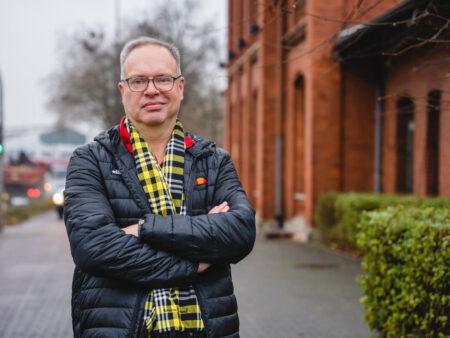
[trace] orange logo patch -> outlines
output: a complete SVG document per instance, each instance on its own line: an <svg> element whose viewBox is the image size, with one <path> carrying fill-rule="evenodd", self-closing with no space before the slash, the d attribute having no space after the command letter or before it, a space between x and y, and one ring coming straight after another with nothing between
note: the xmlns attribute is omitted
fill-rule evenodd
<svg viewBox="0 0 450 338"><path fill-rule="evenodd" d="M198 185L206 184L208 182L207 178L201 177L197 177L195 181L195 184Z"/></svg>

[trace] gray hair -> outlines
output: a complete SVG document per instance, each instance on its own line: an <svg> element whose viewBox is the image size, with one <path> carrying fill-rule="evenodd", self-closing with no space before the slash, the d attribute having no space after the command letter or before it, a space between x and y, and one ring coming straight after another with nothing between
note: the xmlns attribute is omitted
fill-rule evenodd
<svg viewBox="0 0 450 338"><path fill-rule="evenodd" d="M177 47L170 43L154 38L143 36L131 40L126 43L123 48L120 54L120 75L123 80L125 76L124 71L124 64L127 58L132 51L137 48L142 46L149 45L153 45L160 46L167 49L171 54L176 62L177 70L177 75L181 75L181 68L180 53Z"/></svg>

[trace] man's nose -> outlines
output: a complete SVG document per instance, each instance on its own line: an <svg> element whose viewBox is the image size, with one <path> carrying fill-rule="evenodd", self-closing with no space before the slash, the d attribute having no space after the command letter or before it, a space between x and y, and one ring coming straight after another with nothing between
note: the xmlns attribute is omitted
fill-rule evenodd
<svg viewBox="0 0 450 338"><path fill-rule="evenodd" d="M153 80L149 80L148 86L147 87L144 93L147 95L155 95L159 93L159 91L155 86Z"/></svg>

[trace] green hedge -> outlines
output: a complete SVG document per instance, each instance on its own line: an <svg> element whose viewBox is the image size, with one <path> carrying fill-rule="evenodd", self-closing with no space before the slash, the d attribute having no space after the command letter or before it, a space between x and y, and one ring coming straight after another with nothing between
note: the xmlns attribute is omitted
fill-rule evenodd
<svg viewBox="0 0 450 338"><path fill-rule="evenodd" d="M359 280L363 292L362 303L365 308L365 317L370 327L379 332L382 337L450 337L450 274L449 270L450 256L450 212L448 208L407 208L400 206L379 211L364 213L360 222L357 242L364 255L362 263L363 273Z"/></svg>
<svg viewBox="0 0 450 338"><path fill-rule="evenodd" d="M357 226L364 211L369 211L388 208L386 207L401 205L415 207L445 207L450 208L450 198L430 198L407 195L392 195L369 193L331 193L320 196L314 217L315 225L321 233L323 240L327 243L332 242L348 248L357 248L356 244Z"/></svg>
<svg viewBox="0 0 450 338"><path fill-rule="evenodd" d="M327 243L331 242L337 236L334 234L336 225L335 204L336 200L339 195L338 193L327 193L321 195L315 208L314 215L314 226L319 230L322 240Z"/></svg>
<svg viewBox="0 0 450 338"><path fill-rule="evenodd" d="M33 216L51 209L55 207L51 199L41 199L32 202L28 205L22 206L16 206L7 208L5 219L5 223L8 225L17 224L25 221Z"/></svg>

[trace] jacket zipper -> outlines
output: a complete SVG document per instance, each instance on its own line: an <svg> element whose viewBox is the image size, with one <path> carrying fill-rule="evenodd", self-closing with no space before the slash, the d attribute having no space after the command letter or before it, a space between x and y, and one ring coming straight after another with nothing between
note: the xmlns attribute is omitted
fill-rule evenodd
<svg viewBox="0 0 450 338"><path fill-rule="evenodd" d="M204 310L204 305L199 293L198 290L196 283L194 281L193 285L199 305L201 313L201 316L204 324L207 337L210 337L209 330L209 324L206 316ZM197 162L197 157L193 157L192 163L188 178L189 185L193 188L191 190L192 192L194 187L193 183L191 186L191 179L193 175L194 169ZM192 198L189 198L188 203L188 207L187 209L189 213L192 211Z"/></svg>
<svg viewBox="0 0 450 338"><path fill-rule="evenodd" d="M142 327L140 324L143 318L143 314L146 298L147 291L142 291L139 295L137 300L136 301L135 306L133 312L133 319L131 327L134 329L130 331L130 333L129 337L132 338L138 338Z"/></svg>
<svg viewBox="0 0 450 338"><path fill-rule="evenodd" d="M201 315L205 328L207 338L208 337L210 337L209 332L209 323L205 314L204 313L204 306L203 301L202 301L198 291L197 285L194 282L193 286L198 300L201 313Z"/></svg>
<svg viewBox="0 0 450 338"><path fill-rule="evenodd" d="M146 299L147 301L147 297L148 291L146 290L140 292L135 304L135 308L134 309L132 325L133 329L130 333L130 338L139 338L142 328L145 324L144 322L143 324L143 315L145 304ZM144 209L144 213L146 212L150 212L149 208L148 207L146 203L145 205L146 209ZM135 200L139 200L138 196L135 196Z"/></svg>
<svg viewBox="0 0 450 338"><path fill-rule="evenodd" d="M134 310L134 314L132 326L134 329L130 333L130 338L140 337L139 336L142 326L140 325L143 315L146 297L144 296L147 294L145 291L141 293L136 302ZM205 326L206 334L209 338L209 327L208 323L207 318L204 314L204 305L201 299L200 300L198 289L195 283L193 285L197 298L201 312L202 319ZM197 157L193 157L192 163L191 165L191 169L188 176L188 181L191 185L191 180L195 165L197 161ZM187 209L190 213L192 209L192 198L189 198L188 203ZM193 185L191 190L193 190Z"/></svg>

